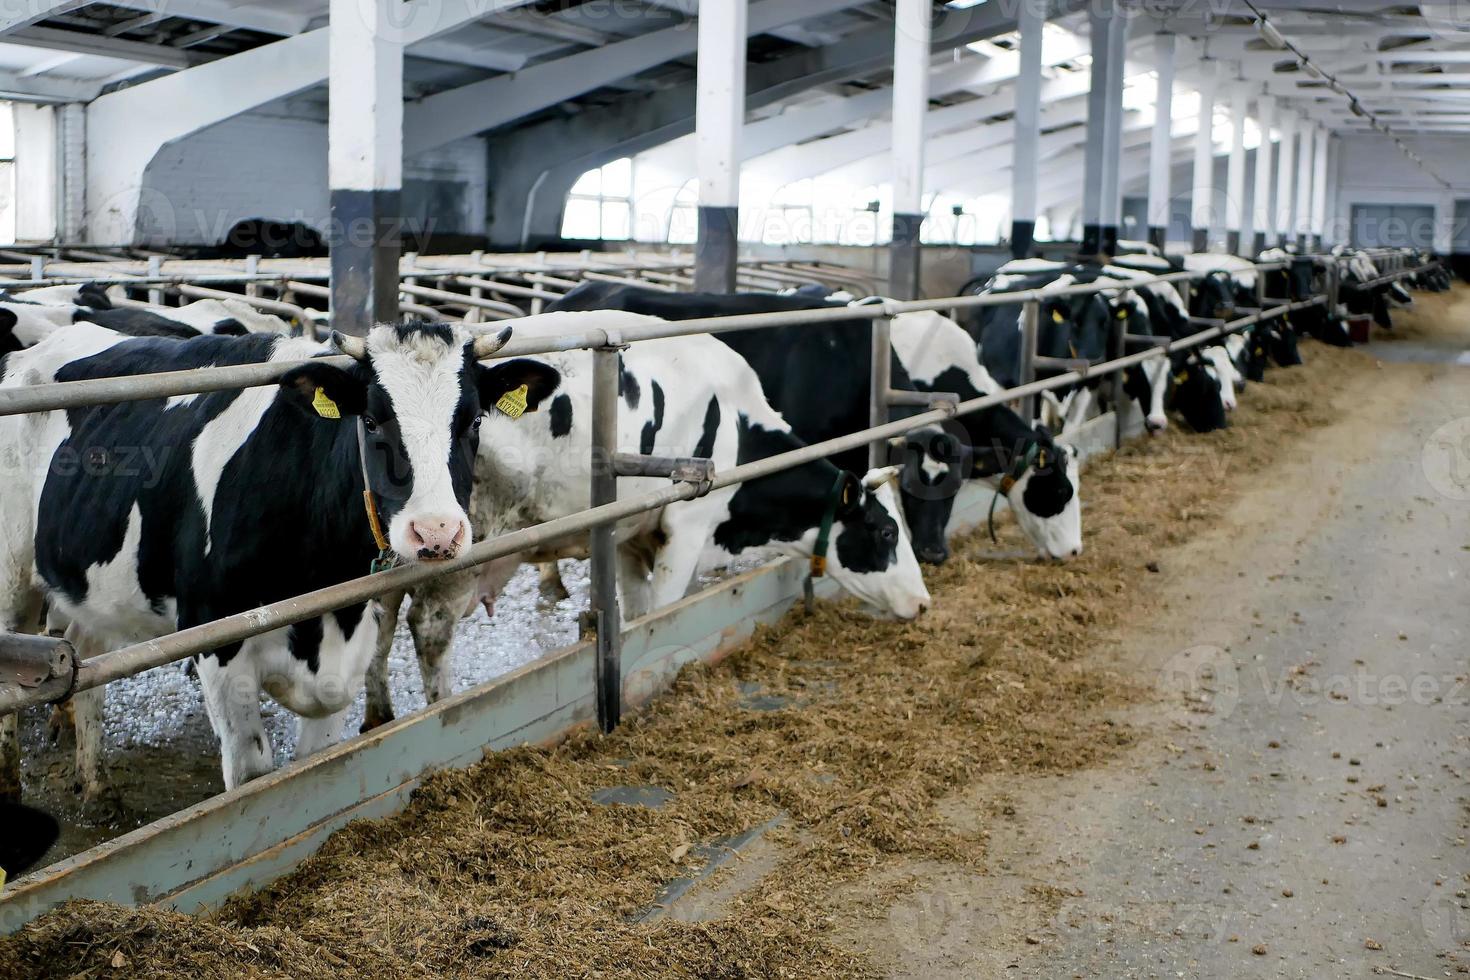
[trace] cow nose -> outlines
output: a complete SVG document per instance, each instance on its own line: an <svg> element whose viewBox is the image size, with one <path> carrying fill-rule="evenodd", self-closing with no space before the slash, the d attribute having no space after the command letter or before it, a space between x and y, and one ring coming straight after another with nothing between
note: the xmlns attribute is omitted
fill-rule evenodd
<svg viewBox="0 0 1470 980"><path fill-rule="evenodd" d="M468 530L466 522L460 517L431 516L410 521L407 533L408 541L420 560L443 560L455 557L466 539Z"/></svg>
<svg viewBox="0 0 1470 980"><path fill-rule="evenodd" d="M932 546L919 548L918 557L921 562L934 565L942 565L947 559L948 555L947 548Z"/></svg>

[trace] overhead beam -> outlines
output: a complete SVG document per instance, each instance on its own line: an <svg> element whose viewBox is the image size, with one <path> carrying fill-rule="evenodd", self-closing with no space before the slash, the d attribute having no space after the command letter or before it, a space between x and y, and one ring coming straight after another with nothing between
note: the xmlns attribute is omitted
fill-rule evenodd
<svg viewBox="0 0 1470 980"><path fill-rule="evenodd" d="M405 152L414 153L497 127L663 63L695 53L698 34L680 25L619 41L566 57L534 65L512 76L494 77L429 96L412 108L405 121ZM749 6L747 29L750 34L764 33L771 28L850 7L857 0L759 0Z"/></svg>
<svg viewBox="0 0 1470 980"><path fill-rule="evenodd" d="M8 5L4 12L0 14L0 35L7 35L50 18L71 12L87 5L90 0L29 0L25 3Z"/></svg>
<svg viewBox="0 0 1470 980"><path fill-rule="evenodd" d="M8 43L138 62L180 69L201 63L206 58L198 54L163 45L159 45L68 30L31 26L4 34L4 42Z"/></svg>

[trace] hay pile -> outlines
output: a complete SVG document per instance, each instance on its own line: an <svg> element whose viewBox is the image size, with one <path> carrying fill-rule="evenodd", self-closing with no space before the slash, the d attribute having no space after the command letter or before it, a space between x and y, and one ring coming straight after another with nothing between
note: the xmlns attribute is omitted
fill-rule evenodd
<svg viewBox="0 0 1470 980"><path fill-rule="evenodd" d="M505 751L472 768L433 776L399 817L350 825L291 875L204 918L77 902L0 943L0 976L286 977L513 976L848 977L870 975L872 967L832 941L826 904L840 885L898 858L930 858L977 866L986 852L984 831L965 837L943 822L935 803L984 774L1000 771L1059 771L1097 764L1138 738L1116 709L1149 694L1142 679L1119 675L1097 651L1131 623L1151 614L1150 562L1218 517L1236 489L1282 453L1303 429L1329 421L1333 402L1373 365L1365 355L1307 344L1305 369L1273 372L1245 392L1231 429L1204 437L1171 432L1092 463L1084 480L1086 553L1066 566L985 561L983 533L955 545L953 559L930 578L937 608L914 624L872 623L844 603L792 614L717 667L689 667L673 690L608 738L582 732L555 749ZM787 814L770 836L784 847L782 862L712 923L634 922L669 879L699 866L688 846L735 834ZM657 784L675 795L662 809L593 805L591 792L616 784ZM762 696L790 701L779 710L751 710L753 684ZM1006 524L1002 548L1021 549L1020 532Z"/></svg>

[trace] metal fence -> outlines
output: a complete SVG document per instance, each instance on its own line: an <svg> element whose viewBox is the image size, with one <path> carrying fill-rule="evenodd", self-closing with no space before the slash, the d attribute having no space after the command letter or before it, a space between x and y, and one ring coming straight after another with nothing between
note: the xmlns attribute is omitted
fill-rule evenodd
<svg viewBox="0 0 1470 980"><path fill-rule="evenodd" d="M593 357L592 508L476 543L452 561L404 566L354 579L103 654L79 664L64 639L0 638L0 678L20 681L0 687L0 714L46 703L361 602L569 536L591 533L592 608L597 628L596 700L600 725L609 731L621 717L620 617L616 589L613 529L619 520L863 446L880 462L888 439L922 427L1091 378L1109 377L1150 358L1196 347L1256 323L1336 299L1340 262L1325 256L1318 261L1327 276L1327 291L1299 301L1267 297L1262 273L1286 267L1286 263L1256 263L1259 306L1226 320L1190 319L1200 330L1184 338L1132 337L1149 345L1131 354L1121 353L1130 338L1116 320L1107 360L1098 363L1076 362L1046 380L1034 380L1036 368L1060 366L1035 355L1040 305L1045 300L1104 292L1126 293L1161 283L1178 284L1188 301L1188 284L1210 273L1190 271L1049 289L902 302L888 301L848 307L640 324L617 331L595 329L577 335L513 340L494 355L495 359L585 349ZM701 469L697 480L680 479L679 461L619 453L616 446L618 351L626 345L649 340L751 329L852 320L873 321L871 427L719 472ZM906 312L961 310L1003 305L1024 306L1022 382L1014 387L958 403L890 387L888 322ZM277 362L52 384L0 391L0 416L273 384L302 362ZM675 482L662 489L626 498L616 496L617 472L672 476ZM928 403L928 411L889 422L889 408ZM1423 270L1402 265L1385 277L1396 280ZM350 359L340 355L317 360L345 364Z"/></svg>

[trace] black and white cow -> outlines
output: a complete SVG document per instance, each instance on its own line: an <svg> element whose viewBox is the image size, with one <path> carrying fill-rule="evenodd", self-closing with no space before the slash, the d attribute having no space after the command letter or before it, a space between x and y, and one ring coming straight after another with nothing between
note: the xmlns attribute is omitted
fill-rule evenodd
<svg viewBox="0 0 1470 980"><path fill-rule="evenodd" d="M966 479L978 478L994 484L1011 472L1017 477L1007 496L1018 523L1043 558L1066 558L1080 553L1082 545L1074 450L1055 443L1048 431L1030 428L1008 407L998 406L956 418L949 440L936 440L933 433L917 433L906 446L902 481L904 506L918 555L933 564L948 556L944 533L953 505L953 496ZM819 442L868 427L872 320L857 318L766 329L727 331L715 335L752 365L770 402L806 442ZM978 360L973 343L953 321L931 312L898 314L890 321L892 385L900 389L957 394L963 400L993 393L1001 388ZM621 309L671 320L836 308L842 306L808 298L765 294L669 293L618 284L588 282L554 303L552 309ZM833 459L850 472L864 471L867 449L857 449ZM1049 461L1054 467L1021 466L1030 455ZM922 409L894 408L893 418L909 417ZM943 458L923 450L948 445Z"/></svg>
<svg viewBox="0 0 1470 980"><path fill-rule="evenodd" d="M1038 354L1100 361L1106 358L1108 335L1118 320L1129 334L1157 334L1177 339L1190 332L1188 316L1176 291L1168 284L1139 285L1138 280L1165 270L1090 263L1064 264L1031 259L1007 263L997 271L985 293L1033 289L1048 293L1076 285L1102 282L1119 287L1098 293L1056 298L1042 304L1038 342ZM1211 431L1226 425L1225 412L1235 404L1231 375L1214 351L1191 349L1164 358L1161 354L1125 371L1124 393L1138 402L1150 434L1162 431L1167 425L1166 408L1177 410L1196 431ZM1021 315L1009 312L972 322L971 329L983 331L978 338L982 363L1007 388L1019 382L1020 333L1024 322ZM1075 387L1063 403L1064 421L1070 426L1084 419L1094 400L1090 394L1098 379ZM1132 257L1149 264L1166 261L1141 253Z"/></svg>
<svg viewBox="0 0 1470 980"><path fill-rule="evenodd" d="M36 303L27 298L41 290L28 291L0 304L0 354L32 346L48 335L78 322L93 323L129 336L186 339L206 334L241 335L248 333L290 334L290 326L280 318L260 312L242 301L205 299L181 307L83 306L64 302L62 298L70 294L71 287L51 287L65 292L53 294L54 302ZM83 298L96 298L83 292ZM7 321L13 317L15 321L7 326Z"/></svg>
<svg viewBox="0 0 1470 980"><path fill-rule="evenodd" d="M912 620L931 602L905 528L890 467L860 477L820 460L624 520L617 527L619 578L627 620L683 598L708 551L731 559L755 548L810 559L828 514L832 515L825 571L837 585L887 615ZM755 372L734 350L707 335L638 342L620 354L618 447L645 454L710 458L720 472L806 444L768 402ZM515 418L497 409L488 410L475 470L474 519L488 537L571 515L590 506L591 353L576 351L527 359L524 374L526 412ZM430 590L415 590L408 620L430 702L449 694L449 652L455 623L479 604L489 609L519 564L587 556L585 533L487 563L474 573L448 578ZM515 321L519 337L568 335L595 329L619 330L655 321L629 312L551 312ZM366 728L392 717L385 665L398 603L389 594L378 656L369 675ZM628 497L667 486L666 478L620 478L619 494Z"/></svg>
<svg viewBox="0 0 1470 980"><path fill-rule="evenodd" d="M1412 296L1397 282L1369 284L1382 275L1375 262L1362 250L1337 245L1331 253L1341 261L1340 299L1352 314L1370 314L1376 324L1385 329L1393 328L1390 300L1396 300L1406 305L1412 302Z"/></svg>
<svg viewBox="0 0 1470 980"><path fill-rule="evenodd" d="M493 404L529 373L527 361L476 363L505 343L510 331L474 339L457 327L420 323L375 328L367 338L335 337L336 347L356 360L346 369L316 361L293 369L277 385L0 418L0 455L14 475L0 486L0 628L33 632L43 600L84 658L366 574L378 551L363 503L365 477L390 548L407 562L452 558L472 540L467 512L483 402ZM273 753L258 709L261 690L301 717L296 755L304 756L340 737L342 716L355 696L377 640L376 610L361 603L201 655L195 661L211 723L220 740L225 784L230 789L273 768ZM11 389L87 379L317 357L331 349L314 341L266 336L132 339L93 324L80 323L8 358L0 387ZM85 798L94 801L108 791L101 756L102 689L75 695L79 781ZM14 738L14 715L0 734Z"/></svg>
<svg viewBox="0 0 1470 980"><path fill-rule="evenodd" d="M1258 258L1261 263L1287 263L1287 268L1269 270L1264 273L1266 299L1271 300L1286 300L1300 302L1311 298L1316 292L1317 259L1311 256L1296 255L1280 247L1262 250ZM1282 318L1284 326L1333 346L1346 347L1353 346L1343 321L1324 304L1316 304L1288 314ZM1277 361L1292 356L1282 345L1287 339L1284 333L1273 333L1269 340L1277 351ZM1295 362L1300 363L1299 352Z"/></svg>

